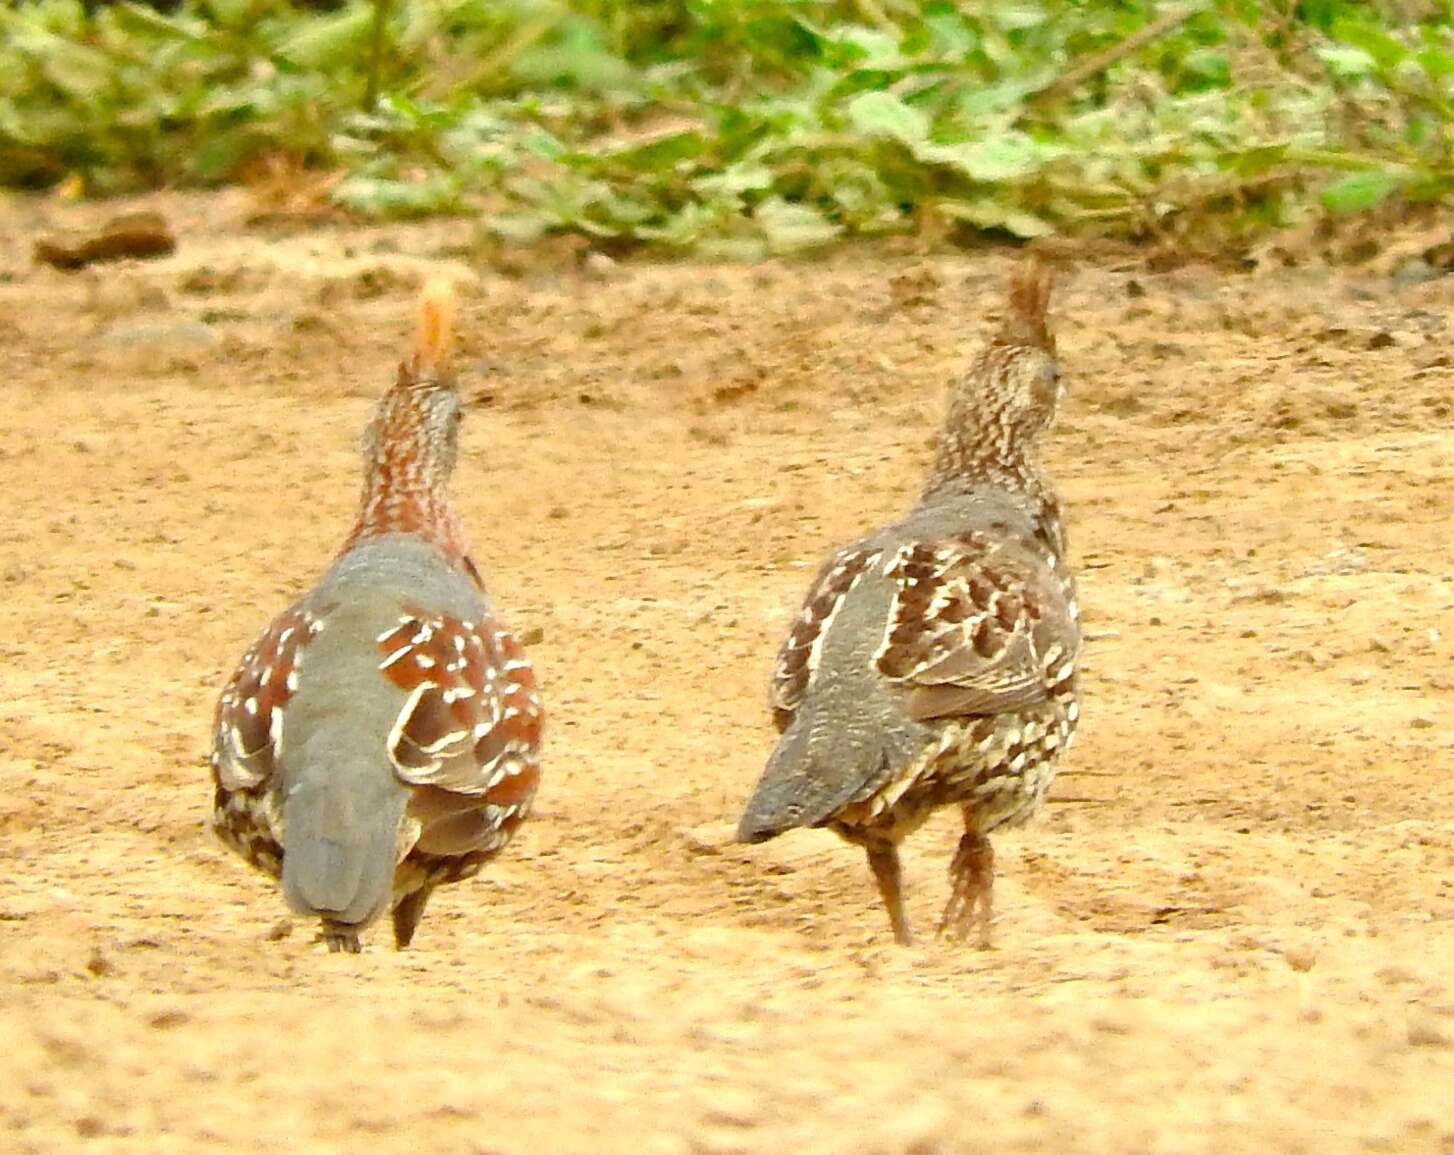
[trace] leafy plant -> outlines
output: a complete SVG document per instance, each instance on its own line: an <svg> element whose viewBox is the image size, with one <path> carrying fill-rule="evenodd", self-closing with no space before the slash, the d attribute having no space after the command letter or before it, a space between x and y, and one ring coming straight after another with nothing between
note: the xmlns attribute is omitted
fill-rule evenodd
<svg viewBox="0 0 1454 1155"><path fill-rule="evenodd" d="M1318 215L1365 212L1392 198L1437 201L1454 188L1454 24L1450 0L1424 4L1412 23L1405 5L1320 1L1193 0L1182 7L1024 0L349 0L333 11L300 10L281 0L189 0L167 15L128 1L88 13L79 0L42 0L0 8L0 183L36 186L78 176L93 191L239 180L260 158L339 171L331 193L340 204L371 215L468 212L509 242L572 231L615 245L644 244L742 255L816 247L841 237L952 227L1031 237L1056 231L1145 236L1194 233L1226 245Z"/></svg>

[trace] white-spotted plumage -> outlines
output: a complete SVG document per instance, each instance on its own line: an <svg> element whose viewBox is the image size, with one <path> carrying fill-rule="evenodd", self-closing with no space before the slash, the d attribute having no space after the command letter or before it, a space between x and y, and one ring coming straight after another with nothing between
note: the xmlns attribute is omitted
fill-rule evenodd
<svg viewBox="0 0 1454 1155"><path fill-rule="evenodd" d="M839 550L817 576L777 658L771 702L781 737L738 826L741 839L759 842L796 826L827 826L865 849L899 941L911 938L902 900L897 845L941 805L958 805L966 828L950 872L955 888L943 924L962 934L975 925L988 943L993 856L986 835L1000 825L1023 822L1041 806L1058 757L1069 744L1079 713L1075 698L1078 614L1058 503L1037 461L1036 440L1053 418L1062 385L1045 316L1049 274L1032 264L1013 278L1005 322L952 396L931 475L919 504L907 517Z"/></svg>
<svg viewBox="0 0 1454 1155"><path fill-rule="evenodd" d="M280 877L292 909L320 917L330 949L357 950L359 930L391 907L396 944L407 946L434 886L472 875L506 844L527 814L538 782L542 713L533 671L518 643L494 615L449 499L447 483L455 461L460 404L446 364L452 302L446 290L432 284L421 299L419 344L375 412L364 441L365 487L358 518L338 559L313 590L275 620L246 653L218 700L213 741L214 826L224 841L265 871Z"/></svg>

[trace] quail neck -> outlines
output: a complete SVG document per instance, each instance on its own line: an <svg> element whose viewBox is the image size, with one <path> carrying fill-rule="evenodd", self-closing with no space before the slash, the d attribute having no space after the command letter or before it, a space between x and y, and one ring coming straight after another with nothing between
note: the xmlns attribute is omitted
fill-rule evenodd
<svg viewBox="0 0 1454 1155"><path fill-rule="evenodd" d="M449 484L455 462L461 409L451 385L419 376L413 366L402 366L398 383L384 396L365 435L363 446L364 482L359 516L344 546L344 553L363 541L393 533L405 533L430 541L455 562L468 570L468 550L462 526L450 499Z"/></svg>
<svg viewBox="0 0 1454 1155"><path fill-rule="evenodd" d="M1023 495L1034 504L1037 516L1053 523L1059 520L1059 502L1040 461L1039 438L1055 417L1061 390L1059 370L1052 349L1010 343L1002 336L985 349L952 393L946 418L938 437L934 462L920 500L925 505L987 486Z"/></svg>

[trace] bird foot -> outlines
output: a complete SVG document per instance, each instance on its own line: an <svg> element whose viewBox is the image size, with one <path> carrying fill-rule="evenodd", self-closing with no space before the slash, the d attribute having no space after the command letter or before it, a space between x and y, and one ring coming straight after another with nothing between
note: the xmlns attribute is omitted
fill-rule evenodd
<svg viewBox="0 0 1454 1155"><path fill-rule="evenodd" d="M991 949L991 937L994 860L993 850L988 840L979 833L967 833L962 836L950 868L951 895L938 928L938 934L963 942L975 932L979 949Z"/></svg>
<svg viewBox="0 0 1454 1155"><path fill-rule="evenodd" d="M334 924L325 922L317 938L327 945L330 953L345 953L356 954L361 953L361 943L356 929L339 924Z"/></svg>

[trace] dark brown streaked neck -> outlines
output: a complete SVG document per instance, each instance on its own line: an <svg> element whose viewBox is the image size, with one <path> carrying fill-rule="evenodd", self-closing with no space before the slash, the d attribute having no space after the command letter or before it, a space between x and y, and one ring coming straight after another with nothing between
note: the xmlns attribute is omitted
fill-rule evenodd
<svg viewBox="0 0 1454 1155"><path fill-rule="evenodd" d="M963 386L955 392L937 442L935 458L919 500L919 506L935 504L985 488L997 489L1024 498L1047 541L1060 552L1066 547L1059 500L1040 462L1036 439L1012 428L1002 409L986 404L986 398ZM970 371L982 381L1002 367L996 363L1014 353L1003 345L992 345Z"/></svg>
<svg viewBox="0 0 1454 1155"><path fill-rule="evenodd" d="M1041 467L1034 439L1014 429L1002 407L996 405L993 396L985 397L965 384L956 389L937 441L935 459L920 500L927 500L939 494L964 492L988 483L1039 499L1051 497L1051 487ZM996 343L984 351L971 370L969 380L995 380L1016 349Z"/></svg>

